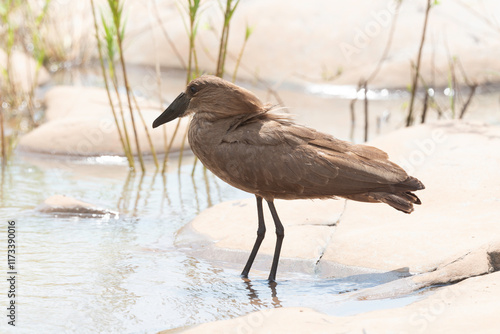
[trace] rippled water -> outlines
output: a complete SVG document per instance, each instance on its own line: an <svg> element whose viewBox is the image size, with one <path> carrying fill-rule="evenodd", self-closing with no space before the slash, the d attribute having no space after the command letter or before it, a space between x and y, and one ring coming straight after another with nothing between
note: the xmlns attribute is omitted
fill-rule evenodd
<svg viewBox="0 0 500 334"><path fill-rule="evenodd" d="M343 292L379 284L378 280L355 277L336 279L322 279L300 273L280 272L280 281L276 287L270 287L265 279L268 272L252 271L252 281L244 281L239 276L243 264L209 262L192 257L174 245L176 232L202 210L221 201L248 197L249 195L230 187L202 169L199 164L191 178L192 162L189 157L178 173L175 160L164 178L161 174L130 175L120 159L107 158L60 161L28 156L15 156L2 175L0 247L1 254L5 254L7 219L15 219L17 223L18 263L18 328L21 332L54 333L59 332L148 333L243 315L253 311L272 307L295 306L312 307L331 314L350 314L383 307L392 307L413 301L416 297L376 302L344 302ZM42 214L35 209L44 199L55 194L63 194L121 212L118 218L88 218ZM0 327L4 331L9 330L3 315ZM1 294L7 291L6 281L2 279Z"/></svg>

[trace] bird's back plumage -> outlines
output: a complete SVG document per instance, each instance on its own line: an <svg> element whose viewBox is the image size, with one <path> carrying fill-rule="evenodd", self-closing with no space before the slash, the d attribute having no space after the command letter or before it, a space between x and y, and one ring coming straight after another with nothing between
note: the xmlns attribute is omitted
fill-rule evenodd
<svg viewBox="0 0 500 334"><path fill-rule="evenodd" d="M413 204L420 204L419 200L411 191L423 189L422 183L416 179L407 175L403 169L389 161L386 153L374 147L363 145L355 145L307 127L298 125L272 113L262 113L234 119L234 124L228 126L226 118L219 124L224 130L213 149L198 150L199 159L219 177L236 187L269 199L279 198L284 199L325 198L343 197L358 201L387 203L397 209L408 213L413 210ZM196 154L197 146L204 146L206 142L190 138ZM216 120L209 128L212 136L216 136L214 129L219 127ZM209 153L206 157L203 152Z"/></svg>

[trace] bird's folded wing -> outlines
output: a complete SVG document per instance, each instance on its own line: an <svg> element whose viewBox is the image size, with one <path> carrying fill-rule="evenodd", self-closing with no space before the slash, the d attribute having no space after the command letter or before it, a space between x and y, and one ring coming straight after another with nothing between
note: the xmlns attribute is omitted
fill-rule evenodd
<svg viewBox="0 0 500 334"><path fill-rule="evenodd" d="M386 153L373 147L362 145L354 145L308 128L290 123L269 120L271 121L250 123L235 129L226 135L214 152L219 161L232 161L229 168L224 165L228 177L232 178L234 182L242 182L277 192L300 191L304 193L311 191L334 195L353 194L404 181L409 176L400 167L389 161Z"/></svg>

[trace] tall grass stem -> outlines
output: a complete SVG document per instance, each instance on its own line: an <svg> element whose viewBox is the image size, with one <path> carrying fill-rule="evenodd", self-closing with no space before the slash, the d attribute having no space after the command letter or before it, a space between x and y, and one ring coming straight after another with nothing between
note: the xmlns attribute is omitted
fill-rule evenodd
<svg viewBox="0 0 500 334"><path fill-rule="evenodd" d="M432 7L431 0L427 0L427 4L425 14L424 24L421 39L417 57L417 60L415 68L415 73L413 79L411 90L411 94L409 106L408 114L406 122L406 126L408 127L412 124L413 120L413 111L416 93L418 88L418 80L420 73L420 69L421 61L423 46L424 46L429 14L431 7Z"/></svg>
<svg viewBox="0 0 500 334"><path fill-rule="evenodd" d="M97 44L102 75L104 80L107 95L108 99L112 112L114 120L119 136L120 142L122 146L128 162L130 168L134 168L134 160L132 155L126 144L121 130L112 99L111 97L109 85L104 64L104 61L101 48L101 44L99 36L99 32L96 18L94 1L91 0L92 13L94 21L95 36Z"/></svg>

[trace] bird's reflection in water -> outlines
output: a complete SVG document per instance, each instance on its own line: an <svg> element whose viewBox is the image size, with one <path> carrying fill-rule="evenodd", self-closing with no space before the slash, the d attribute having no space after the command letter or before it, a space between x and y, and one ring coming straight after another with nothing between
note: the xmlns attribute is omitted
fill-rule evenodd
<svg viewBox="0 0 500 334"><path fill-rule="evenodd" d="M251 305L255 306L259 309L265 308L269 306L268 303L262 301L259 296L257 290L254 288L251 280L247 278L242 278L245 287L248 291L248 295L249 299ZM272 307L277 308L282 307L281 302L278 297L276 288L277 284L276 282L270 282L266 285L269 287L271 294L270 293L271 299L271 303Z"/></svg>

